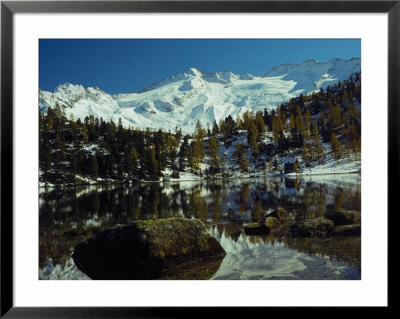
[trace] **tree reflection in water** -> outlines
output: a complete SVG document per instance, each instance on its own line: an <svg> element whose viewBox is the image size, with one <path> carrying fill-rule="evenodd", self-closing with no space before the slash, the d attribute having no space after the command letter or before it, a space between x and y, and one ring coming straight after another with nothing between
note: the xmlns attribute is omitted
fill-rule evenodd
<svg viewBox="0 0 400 319"><path fill-rule="evenodd" d="M306 254L325 257L359 267L361 263L361 241L359 237L299 239L293 239L284 232L267 236L246 236L241 231L246 223L259 222L266 213L280 206L293 213L296 220L322 216L331 210L350 209L361 211L361 185L359 175L347 176L342 178L309 180L279 178L275 179L266 178L241 180L225 180L171 183L145 183L128 186L101 186L75 187L41 190L39 210L39 264L42 269L49 260L54 264L65 264L77 244L102 230L120 224L126 224L137 219L145 219L175 217L198 218L204 221L219 238L228 238L232 243L243 242L272 245L279 243L290 249Z"/></svg>

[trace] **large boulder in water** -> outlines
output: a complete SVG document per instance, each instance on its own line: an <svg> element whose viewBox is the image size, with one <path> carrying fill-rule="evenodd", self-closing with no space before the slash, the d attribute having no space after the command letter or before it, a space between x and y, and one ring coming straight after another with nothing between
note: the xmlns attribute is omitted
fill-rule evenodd
<svg viewBox="0 0 400 319"><path fill-rule="evenodd" d="M332 221L321 217L306 219L290 226L289 231L293 237L330 237L334 226Z"/></svg>
<svg viewBox="0 0 400 319"><path fill-rule="evenodd" d="M179 218L166 218L168 219L145 220L136 221L128 225L105 230L78 245L73 252L72 258L79 269L93 279L156 279L166 275L174 273L185 268L197 265L205 262L223 258L226 253L217 240L207 231L204 223L200 220Z"/></svg>

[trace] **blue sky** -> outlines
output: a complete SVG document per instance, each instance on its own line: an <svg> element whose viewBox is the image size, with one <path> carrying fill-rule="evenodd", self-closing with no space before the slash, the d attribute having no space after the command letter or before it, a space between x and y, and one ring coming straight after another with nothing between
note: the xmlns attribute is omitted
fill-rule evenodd
<svg viewBox="0 0 400 319"><path fill-rule="evenodd" d="M39 44L39 86L42 90L53 91L57 85L65 83L81 84L86 87L95 86L110 94L131 92L138 91L156 82L182 72L191 67L195 67L206 73L228 70L238 74L247 72L253 75L262 75L271 70L273 66L284 63L300 63L309 59L316 59L321 62L325 62L333 58L349 59L353 57L361 57L361 39L346 39L300 40L236 39L232 40L220 39L213 40L171 39L103 39L99 40L91 39L40 39Z"/></svg>

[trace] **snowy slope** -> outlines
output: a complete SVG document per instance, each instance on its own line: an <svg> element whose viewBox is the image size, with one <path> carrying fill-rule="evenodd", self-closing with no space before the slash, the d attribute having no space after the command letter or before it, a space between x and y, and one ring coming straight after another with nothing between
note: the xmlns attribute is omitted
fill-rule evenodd
<svg viewBox="0 0 400 319"><path fill-rule="evenodd" d="M348 60L344 60L336 58L325 63L321 63L316 60L308 60L300 64L284 64L274 67L271 71L264 75L265 77L278 76L283 76L282 80L293 80L297 82L295 89L304 89L304 92L310 92L314 90L319 90L321 87L324 88L340 80L345 80L351 75L361 70L361 58L355 58Z"/></svg>
<svg viewBox="0 0 400 319"><path fill-rule="evenodd" d="M224 118L230 115L234 118L248 111L271 109L297 95L307 93L332 84L337 81L348 79L354 72L360 72L360 59L355 58L350 60L334 59L326 63L320 63L314 60L306 61L300 65L290 64L279 65L262 77L258 77L247 73L243 74L237 74L227 71L206 74L195 68L189 69L185 72L156 83L138 92L114 95L110 95L98 88L85 88L80 85L65 84L58 86L54 92L39 91L39 107L42 112L46 112L48 106L53 108L58 104L63 114L68 117L72 116L76 119L91 115L116 122L121 118L124 126L156 129L161 128L173 131L177 125L185 133L191 133L198 118L204 125Z"/></svg>
<svg viewBox="0 0 400 319"><path fill-rule="evenodd" d="M108 94L102 91L98 88L94 88L90 87L86 89L82 85L64 84L58 86L53 93L39 90L39 107L42 112L46 111L48 106L55 108L57 104L58 104L63 113L69 118L72 114L77 121L78 117L82 119L86 116L91 114L98 117L102 116L104 120L114 119L116 114L120 113L120 108L115 100Z"/></svg>

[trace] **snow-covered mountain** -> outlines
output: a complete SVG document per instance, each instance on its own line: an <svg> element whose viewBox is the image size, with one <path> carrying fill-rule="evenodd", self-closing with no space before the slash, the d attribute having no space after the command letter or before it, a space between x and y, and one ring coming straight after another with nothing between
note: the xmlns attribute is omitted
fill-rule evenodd
<svg viewBox="0 0 400 319"><path fill-rule="evenodd" d="M59 85L53 92L39 91L39 107L41 112L45 112L49 106L54 108L58 105L62 113L68 117L73 116L75 120L89 115L117 122L120 117L125 127L153 128L173 131L177 125L185 133L191 133L198 118L204 125L218 121L230 115L234 118L248 111L271 109L293 97L326 87L340 80L347 80L353 73L361 71L361 58L354 58L349 60L333 59L325 63L321 63L315 60L308 60L300 64L283 64L275 67L263 76L254 76L248 73L237 74L227 71L212 73L204 73L197 69L191 68L182 73L154 84L139 92L111 95L97 88L85 88L80 85L67 84Z"/></svg>
<svg viewBox="0 0 400 319"><path fill-rule="evenodd" d="M283 64L275 67L263 77L283 76L282 79L287 81L292 80L297 83L294 89L303 89L307 93L322 87L324 88L340 80L344 80L348 79L350 75L361 71L361 58L355 58L348 60L344 60L336 58L325 63L321 63L316 60L309 60L305 61L301 64Z"/></svg>

